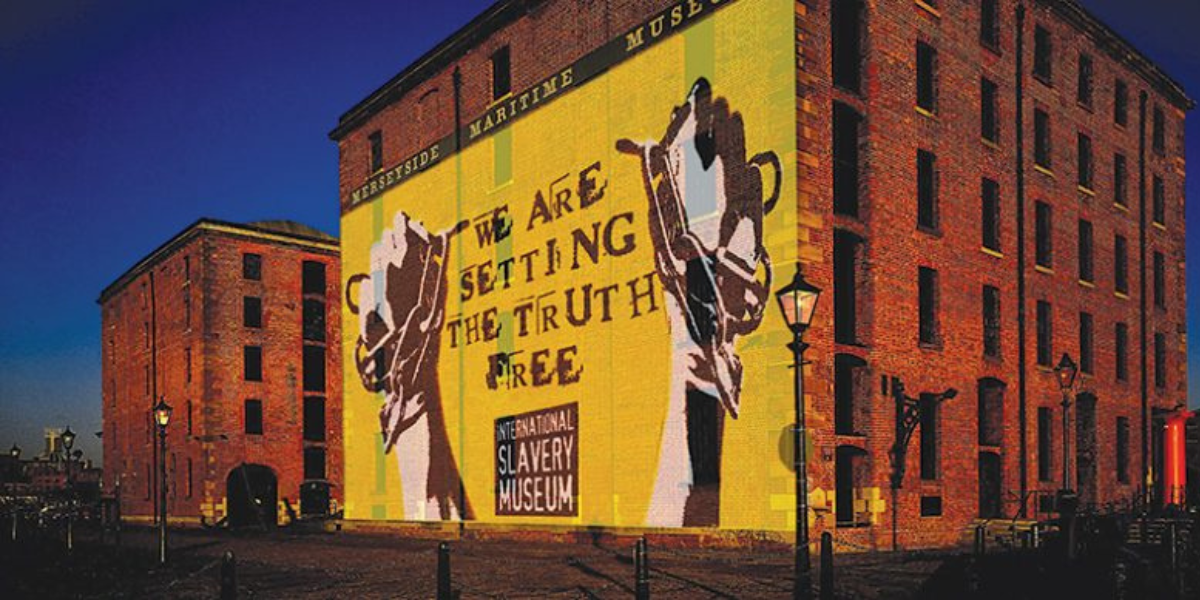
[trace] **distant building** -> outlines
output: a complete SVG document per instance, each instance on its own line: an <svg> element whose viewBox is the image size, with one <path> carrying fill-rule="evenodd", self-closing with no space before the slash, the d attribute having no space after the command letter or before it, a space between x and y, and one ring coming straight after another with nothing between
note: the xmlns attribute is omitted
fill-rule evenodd
<svg viewBox="0 0 1200 600"><path fill-rule="evenodd" d="M339 246L336 238L294 222L278 221L238 224L202 219L167 241L104 289L99 298L102 316L103 445L106 467L104 487L120 496L123 516L148 520L158 515L158 440L150 410L161 398L174 408L167 439L166 479L169 487L166 512L171 522L215 522L227 517L232 524L273 523L290 514L323 515L336 508L341 497L341 364L337 350L340 337L339 294Z"/></svg>

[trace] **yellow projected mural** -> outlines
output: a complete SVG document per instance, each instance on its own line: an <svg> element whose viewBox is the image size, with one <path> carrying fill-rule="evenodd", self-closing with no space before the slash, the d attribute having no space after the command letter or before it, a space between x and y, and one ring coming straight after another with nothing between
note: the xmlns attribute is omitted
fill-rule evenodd
<svg viewBox="0 0 1200 600"><path fill-rule="evenodd" d="M526 91L516 92L461 128L461 151L448 139L390 170L351 193L356 206L343 215L345 400L346 517L352 520L471 520L491 523L790 529L793 479L779 452L779 435L792 422L789 335L770 298L780 271L790 275L797 256L793 4L783 0L683 2Z"/></svg>

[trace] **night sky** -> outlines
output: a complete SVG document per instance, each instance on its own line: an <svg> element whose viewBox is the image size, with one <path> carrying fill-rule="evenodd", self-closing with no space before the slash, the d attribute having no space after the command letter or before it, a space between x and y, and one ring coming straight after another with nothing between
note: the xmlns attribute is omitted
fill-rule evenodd
<svg viewBox="0 0 1200 600"><path fill-rule="evenodd" d="M43 427L69 425L82 434L78 443L87 457L98 461L101 401L98 292L147 253L202 216L238 222L291 218L337 235L337 150L327 136L339 115L491 4L490 0L313 2L194 0L10 0L0 4L0 268L5 284L0 287L0 450L16 442L31 456L40 449ZM1200 51L1191 28L1200 22L1200 3L1195 0L1082 0L1085 5L1163 67L1194 96L1200 96ZM1189 292L1200 290L1200 234L1188 238ZM1200 344L1191 344L1191 405L1199 405ZM1188 126L1189 156L1200 156L1200 116L1193 115ZM1189 307L1189 330L1200 324L1200 302ZM1200 176L1192 174L1187 185L1189 199L1200 193ZM1194 200L1188 207L1188 221L1200 224Z"/></svg>

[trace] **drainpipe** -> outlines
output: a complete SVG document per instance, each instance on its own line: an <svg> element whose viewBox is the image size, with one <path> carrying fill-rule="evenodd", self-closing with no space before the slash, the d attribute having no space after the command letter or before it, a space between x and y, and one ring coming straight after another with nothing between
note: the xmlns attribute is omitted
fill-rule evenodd
<svg viewBox="0 0 1200 600"><path fill-rule="evenodd" d="M1139 216L1139 321L1141 419L1142 445L1141 470L1145 496L1149 495L1151 483L1150 460L1150 412L1148 395L1147 362L1147 316L1145 267L1146 251L1146 120L1148 96L1144 89L1139 95Z"/></svg>
<svg viewBox="0 0 1200 600"><path fill-rule="evenodd" d="M1025 518L1027 514L1028 470L1027 391L1026 318L1026 284L1025 275L1026 267L1025 232L1025 161L1024 138L1024 27L1026 11L1024 4L1019 4L1016 11L1016 158L1017 254L1017 281L1018 363L1019 477L1020 505L1019 516Z"/></svg>

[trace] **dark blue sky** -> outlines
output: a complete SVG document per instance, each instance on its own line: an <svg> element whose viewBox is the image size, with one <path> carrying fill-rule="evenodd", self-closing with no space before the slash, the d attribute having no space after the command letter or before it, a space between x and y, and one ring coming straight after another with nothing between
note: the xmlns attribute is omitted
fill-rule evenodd
<svg viewBox="0 0 1200 600"><path fill-rule="evenodd" d="M0 3L0 268L5 284L0 287L0 448L16 442L32 454L39 447L42 427L68 425L84 433L79 444L90 458L98 458L100 408L99 291L145 254L201 216L237 221L288 218L337 234L337 152L326 136L338 116L425 51L490 5L491 0L314 2L193 0L17 0ZM1200 3L1193 0L1083 0L1085 4L1163 66L1193 94L1200 94L1200 53L1189 28L1200 22ZM1188 237L1190 291L1200 290L1199 234ZM1200 157L1200 119L1189 123L1189 154ZM1200 345L1193 344L1190 372L1200 372ZM1188 321L1200 324L1197 303L1191 304ZM1193 201L1187 209L1190 222L1200 223ZM1193 176L1187 186L1193 199L1200 186Z"/></svg>

